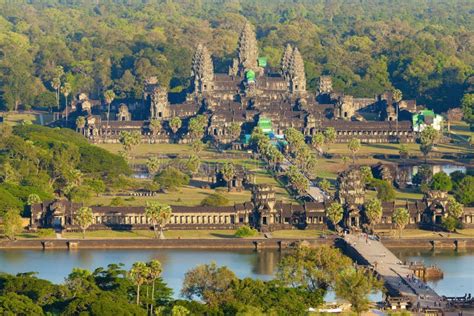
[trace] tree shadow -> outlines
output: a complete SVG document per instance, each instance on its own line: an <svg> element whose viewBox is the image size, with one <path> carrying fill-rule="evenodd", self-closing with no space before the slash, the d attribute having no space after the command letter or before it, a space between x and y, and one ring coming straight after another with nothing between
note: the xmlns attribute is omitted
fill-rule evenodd
<svg viewBox="0 0 474 316"><path fill-rule="evenodd" d="M217 233L212 233L209 235L220 238L230 239L237 238L233 235L227 234Z"/></svg>

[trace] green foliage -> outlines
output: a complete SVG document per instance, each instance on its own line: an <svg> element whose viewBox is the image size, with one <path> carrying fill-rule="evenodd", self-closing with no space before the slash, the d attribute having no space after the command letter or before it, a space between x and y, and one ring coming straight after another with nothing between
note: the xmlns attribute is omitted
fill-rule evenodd
<svg viewBox="0 0 474 316"><path fill-rule="evenodd" d="M160 228L160 238L164 240L163 229L170 220L172 215L172 209L169 205L163 204L159 202L153 201L147 201L145 209L145 214L147 218L151 220L155 234L155 237L158 238L156 228L157 224Z"/></svg>
<svg viewBox="0 0 474 316"><path fill-rule="evenodd" d="M394 189L392 184L387 181L388 180L372 179L372 184L375 188L377 192L377 197L380 201L385 202L387 202L395 200L396 194L395 189Z"/></svg>
<svg viewBox="0 0 474 316"><path fill-rule="evenodd" d="M235 234L235 236L240 238L249 237L257 236L258 232L257 230L246 225L245 225L238 228Z"/></svg>
<svg viewBox="0 0 474 316"><path fill-rule="evenodd" d="M52 229L38 229L37 233L39 237L46 238L50 237L54 237L55 235L55 231Z"/></svg>
<svg viewBox="0 0 474 316"><path fill-rule="evenodd" d="M3 234L10 240L14 240L18 234L22 232L23 228L23 225L21 217L18 211L14 209L10 209L5 212L2 217Z"/></svg>
<svg viewBox="0 0 474 316"><path fill-rule="evenodd" d="M232 282L236 281L237 278L233 272L226 267L218 267L214 261L210 264L200 265L190 271L186 272L181 292L181 295L189 299L195 297L200 299L212 306L215 306L223 302L226 302L232 295L230 290Z"/></svg>
<svg viewBox="0 0 474 316"><path fill-rule="evenodd" d="M357 138L353 138L348 144L348 148L352 153L353 159L353 163L355 163L355 157L356 153L360 150L361 146L361 143L359 139Z"/></svg>
<svg viewBox="0 0 474 316"><path fill-rule="evenodd" d="M369 223L372 227L380 222L380 221L382 217L382 211L383 213L382 205L380 200L376 198L373 198L364 204L365 214L369 222Z"/></svg>
<svg viewBox="0 0 474 316"><path fill-rule="evenodd" d="M375 294L383 288L383 281L377 279L373 272L364 268L355 268L351 267L342 270L336 277L335 288L336 296L340 298L348 301L351 305L352 310L358 314L368 310L370 306L369 294Z"/></svg>
<svg viewBox="0 0 474 316"><path fill-rule="evenodd" d="M414 184L422 185L424 184L428 184L430 183L433 176L433 173L430 166L428 165L422 165L418 168L418 172L414 175L412 180Z"/></svg>
<svg viewBox="0 0 474 316"><path fill-rule="evenodd" d="M443 172L438 172L440 173L436 173L433 177L430 185L431 189L436 190L444 191L446 192L451 191L452 187L452 183L451 179L447 174Z"/></svg>
<svg viewBox="0 0 474 316"><path fill-rule="evenodd" d="M290 184L296 192L300 195L304 194L307 191L309 187L309 180L300 172L298 168L293 165L289 167L286 175L288 179Z"/></svg>
<svg viewBox="0 0 474 316"><path fill-rule="evenodd" d="M230 200L228 199L223 195L219 193L214 193L207 196L201 201L200 205L203 206L225 206L229 204L230 202Z"/></svg>
<svg viewBox="0 0 474 316"><path fill-rule="evenodd" d="M120 197L113 197L109 205L112 206L123 206L125 205L125 201Z"/></svg>
<svg viewBox="0 0 474 316"><path fill-rule="evenodd" d="M461 105L463 112L465 121L472 124L474 121L474 93L465 93L461 101Z"/></svg>
<svg viewBox="0 0 474 316"><path fill-rule="evenodd" d="M326 215L327 217L335 227L336 227L339 222L343 219L344 210L341 204L336 202L332 202L326 210Z"/></svg>
<svg viewBox="0 0 474 316"><path fill-rule="evenodd" d="M322 246L317 248L301 247L283 257L278 266L276 278L282 282L286 286L303 289L309 292L322 294L323 296L330 287L335 285L334 282L340 271L350 267L352 263L350 259L342 254L338 249L327 246Z"/></svg>
<svg viewBox="0 0 474 316"><path fill-rule="evenodd" d="M0 297L0 314L5 315L31 315L33 316L44 315L43 311L42 311L41 307L37 306L31 299L24 295L19 295L15 293L8 293L5 295Z"/></svg>
<svg viewBox="0 0 474 316"><path fill-rule="evenodd" d="M227 69L230 57L234 55L239 33L244 20L250 20L258 29L260 55L268 57L270 70L278 70L285 43L291 42L299 48L304 58L309 90L315 90L320 74L332 74L334 88L344 93L367 97L397 87L407 99L416 98L420 104L425 104L441 112L449 106L459 106L461 98L469 91L469 77L472 72L472 50L468 40L472 24L470 19L471 3L457 0L449 6L445 2L358 3L302 2L295 6L292 2L272 1L263 3L247 0L237 3L215 2L163 2L151 3L141 1L108 3L106 7L94 2L68 2L60 1L16 3L5 1L0 5L0 17L3 21L0 34L0 48L4 53L0 66L1 107L9 109L59 103L61 85L70 84L70 95L84 92L99 100L104 91L115 91L114 98L132 98L141 99L145 80L155 75L160 85L169 86L171 91L181 91L189 86L189 70L196 42L205 42L213 55L214 67L222 73ZM404 21L403 32L398 32L401 27L398 21ZM105 101L114 99L104 94Z"/></svg>
<svg viewBox="0 0 474 316"><path fill-rule="evenodd" d="M83 234L83 238L85 238L85 232L88 227L93 224L93 216L92 209L88 207L82 207L77 210L77 211L75 215L74 221L82 230Z"/></svg>
<svg viewBox="0 0 474 316"><path fill-rule="evenodd" d="M409 224L410 216L410 215L407 209L403 208L396 208L392 216L392 220L393 222L399 230L399 237L401 238L402 231L405 227L405 226Z"/></svg>
<svg viewBox="0 0 474 316"><path fill-rule="evenodd" d="M154 177L154 181L159 184L162 189L175 190L184 185L188 185L190 180L189 176L175 168L170 166L160 172Z"/></svg>
<svg viewBox="0 0 474 316"><path fill-rule="evenodd" d="M443 228L447 230L449 232L453 232L457 230L455 229L461 228L461 224L458 218L450 215L444 218L443 219L442 224Z"/></svg>
<svg viewBox="0 0 474 316"><path fill-rule="evenodd" d="M459 183L456 187L454 191L454 195L457 201L465 205L470 206L474 205L474 176L465 176Z"/></svg>

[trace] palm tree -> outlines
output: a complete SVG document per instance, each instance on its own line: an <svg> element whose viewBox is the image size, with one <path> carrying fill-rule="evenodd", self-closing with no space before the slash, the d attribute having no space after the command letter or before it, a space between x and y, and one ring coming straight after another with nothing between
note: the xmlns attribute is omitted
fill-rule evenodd
<svg viewBox="0 0 474 316"><path fill-rule="evenodd" d="M77 212L75 218L75 220L81 228L83 236L83 239L85 239L85 232L88 227L93 223L93 216L92 209L88 207L81 207Z"/></svg>
<svg viewBox="0 0 474 316"><path fill-rule="evenodd" d="M57 66L55 70L55 77L52 78L51 85L55 91L56 93L57 107L59 111L59 109L60 104L59 103L59 99L61 84L61 78L64 74L64 71L62 66Z"/></svg>
<svg viewBox="0 0 474 316"><path fill-rule="evenodd" d="M155 283L156 281L160 276L162 272L162 268L161 263L157 260L153 260L147 263L147 265L149 274L148 276L152 284L152 294L151 292L152 297L151 312L150 314L153 315L153 308L155 293Z"/></svg>
<svg viewBox="0 0 474 316"><path fill-rule="evenodd" d="M66 120L66 128L68 124L68 98L67 100L69 93L70 95L71 89L71 85L67 82L65 82L61 89L61 93L64 95L65 101Z"/></svg>
<svg viewBox="0 0 474 316"><path fill-rule="evenodd" d="M348 149L352 152L352 156L353 164L355 164L355 157L356 153L360 150L361 146L361 143L359 139L355 138L353 138L348 144Z"/></svg>
<svg viewBox="0 0 474 316"><path fill-rule="evenodd" d="M235 168L233 164L234 163L227 162L222 166L220 171L224 180L227 182L228 190L230 193L231 184L231 180L234 178L235 174Z"/></svg>
<svg viewBox="0 0 474 316"><path fill-rule="evenodd" d="M77 130L82 132L84 135L83 131L86 122L84 117L82 116L78 116L76 119L76 126Z"/></svg>
<svg viewBox="0 0 474 316"><path fill-rule="evenodd" d="M146 282L147 278L147 276L149 273L149 269L145 263L141 262L135 262L132 266L131 270L129 272L129 276L137 287L136 295L136 304L139 305L140 303L140 288L142 284Z"/></svg>
<svg viewBox="0 0 474 316"><path fill-rule="evenodd" d="M158 172L162 163L162 161L157 157L153 156L153 157L148 158L146 162L146 165L149 175L152 177Z"/></svg>
<svg viewBox="0 0 474 316"><path fill-rule="evenodd" d="M156 119L151 119L149 124L149 128L151 132L152 135L152 139L155 140L156 135L158 134L162 127L161 121Z"/></svg>
<svg viewBox="0 0 474 316"><path fill-rule="evenodd" d="M59 91L61 86L61 82L60 78L56 78L58 77L54 78L53 78L51 82L51 85L55 91L57 103L57 107L59 110Z"/></svg>
<svg viewBox="0 0 474 316"><path fill-rule="evenodd" d="M174 117L170 120L169 125L173 133L176 134L177 131L181 128L182 124L182 122L180 118L178 117Z"/></svg>
<svg viewBox="0 0 474 316"><path fill-rule="evenodd" d="M410 216L409 211L405 208L396 208L392 216L392 220L393 222L397 227L399 231L399 237L400 239L402 235L402 231L405 227L405 226L409 224Z"/></svg>
<svg viewBox="0 0 474 316"><path fill-rule="evenodd" d="M156 227L159 226L160 228L160 232L159 239L165 239L164 235L163 230L166 225L170 220L172 215L172 208L168 205L153 201L147 202L145 210L145 215L152 221L153 229L155 234L155 238L158 238Z"/></svg>
<svg viewBox="0 0 474 316"><path fill-rule="evenodd" d="M107 128L106 132L105 139L107 139L108 134L110 126L109 127L110 119L110 108L111 104L115 98L116 97L114 91L112 90L108 90L104 92L104 99L107 105Z"/></svg>
<svg viewBox="0 0 474 316"><path fill-rule="evenodd" d="M336 228L338 223L343 219L343 215L344 213L343 208L341 204L337 202L332 202L326 210L326 217L330 220L336 230Z"/></svg>
<svg viewBox="0 0 474 316"><path fill-rule="evenodd" d="M324 145L325 141L325 137L323 133L322 132L318 132L312 136L311 142L312 144L318 152L318 154L321 154L322 152L322 146Z"/></svg>

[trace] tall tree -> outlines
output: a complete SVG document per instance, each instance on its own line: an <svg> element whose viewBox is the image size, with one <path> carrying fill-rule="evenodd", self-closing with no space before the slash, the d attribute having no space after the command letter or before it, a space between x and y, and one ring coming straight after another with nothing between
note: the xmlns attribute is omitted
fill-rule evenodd
<svg viewBox="0 0 474 316"><path fill-rule="evenodd" d="M116 96L113 90L108 90L104 92L104 99L107 105L107 127L106 132L105 139L107 139L110 128L110 110L111 104L115 98Z"/></svg>
<svg viewBox="0 0 474 316"><path fill-rule="evenodd" d="M93 221L93 213L91 208L87 207L82 207L77 210L75 217L75 222L78 224L82 231L83 239L85 239L85 233L87 229L88 228L92 225Z"/></svg>
<svg viewBox="0 0 474 316"><path fill-rule="evenodd" d="M163 230L170 220L172 215L172 208L168 205L153 201L149 201L151 202L147 202L145 209L145 214L147 218L151 221L156 238L165 239L164 235ZM158 237L156 228L158 225L160 229L160 233Z"/></svg>
<svg viewBox="0 0 474 316"><path fill-rule="evenodd" d="M399 233L399 237L400 239L402 235L402 231L405 227L405 226L409 224L410 215L407 209L405 208L396 208L392 216L392 220L395 225L398 229Z"/></svg>
<svg viewBox="0 0 474 316"><path fill-rule="evenodd" d="M339 250L328 246L323 246L317 248L301 247L283 257L278 265L276 278L281 281L284 285L296 288L302 288L312 293L319 290L326 291L333 285L336 278L340 271L351 266L352 263L350 259L342 254Z"/></svg>
<svg viewBox="0 0 474 316"><path fill-rule="evenodd" d="M182 124L182 122L180 118L176 116L169 121L170 128L175 135L180 128L181 128Z"/></svg>
<svg viewBox="0 0 474 316"><path fill-rule="evenodd" d="M150 273L149 272L149 268L145 263L141 262L135 262L132 266L129 272L129 276L137 288L136 293L136 305L140 305L140 290L142 285L147 281L147 277Z"/></svg>
<svg viewBox="0 0 474 316"><path fill-rule="evenodd" d="M343 219L343 215L344 213L343 208L341 204L337 202L332 202L326 210L326 217L330 220L334 227L335 228L337 228L338 223Z"/></svg>
<svg viewBox="0 0 474 316"><path fill-rule="evenodd" d="M351 268L342 269L336 276L335 288L336 296L350 302L352 310L359 315L363 312L368 310L370 306L369 294L373 294L379 291L383 288L383 282L376 277L373 272L365 268L355 268L351 267Z"/></svg>
<svg viewBox="0 0 474 316"><path fill-rule="evenodd" d="M71 92L71 85L69 82L65 82L63 86L61 88L61 93L63 94L65 102L66 120L66 128L68 125L69 112L68 103L68 97Z"/></svg>
<svg viewBox="0 0 474 316"><path fill-rule="evenodd" d="M232 282L236 281L237 278L233 272L226 267L218 267L214 261L210 264L200 265L190 271L186 272L181 291L181 295L189 299L196 297L202 300L212 306L216 306L221 302L225 302L229 299L231 294L230 291Z"/></svg>
<svg viewBox="0 0 474 316"><path fill-rule="evenodd" d="M364 207L365 211L365 214L369 222L371 228L373 229L375 225L379 223L382 217L382 211L383 211L381 202L378 198L374 198L365 203Z"/></svg>
<svg viewBox="0 0 474 316"><path fill-rule="evenodd" d="M423 154L425 158L425 164L429 154L433 149L434 146L436 142L439 137L439 135L438 131L431 126L427 126L420 134L420 150Z"/></svg>
<svg viewBox="0 0 474 316"><path fill-rule="evenodd" d="M337 135L336 131L333 127L329 127L324 130L325 142L328 146L329 145L335 142Z"/></svg>
<svg viewBox="0 0 474 316"><path fill-rule="evenodd" d="M152 292L151 294L152 298L152 302L150 310L150 314L154 316L153 308L154 310L155 296L155 287L157 279L161 276L162 271L162 267L160 261L156 260L152 260L145 265L147 265L149 274L148 275L152 284Z"/></svg>
<svg viewBox="0 0 474 316"><path fill-rule="evenodd" d="M22 218L21 217L18 210L12 209L11 209L4 213L2 223L3 221L3 227L4 235L10 240L14 240L18 234L22 232L23 228Z"/></svg>
<svg viewBox="0 0 474 316"><path fill-rule="evenodd" d="M158 135L162 128L162 122L159 120L155 119L151 119L149 125L150 130L152 135L153 141L156 137L156 135Z"/></svg>
<svg viewBox="0 0 474 316"><path fill-rule="evenodd" d="M230 192L231 186L231 182L233 179L235 175L235 168L234 164L230 162L226 162L221 166L220 173L221 173L223 178L226 182L228 187L228 191Z"/></svg>
<svg viewBox="0 0 474 316"><path fill-rule="evenodd" d="M356 153L360 150L361 146L361 144L360 140L356 138L352 138L350 142L348 144L348 149L352 152L352 156L353 164L355 164L355 157Z"/></svg>
<svg viewBox="0 0 474 316"><path fill-rule="evenodd" d="M322 152L322 148L326 140L326 139L323 133L321 132L316 132L312 137L311 142L314 148L321 154Z"/></svg>

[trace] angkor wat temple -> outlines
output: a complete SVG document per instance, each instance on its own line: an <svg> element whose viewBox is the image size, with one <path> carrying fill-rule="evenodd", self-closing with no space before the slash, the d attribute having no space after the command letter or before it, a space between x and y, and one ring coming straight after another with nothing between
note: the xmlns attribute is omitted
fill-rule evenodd
<svg viewBox="0 0 474 316"><path fill-rule="evenodd" d="M288 229L321 229L331 225L326 216L326 210L332 199L322 202L306 202L302 204L294 204L277 201L272 187L267 185L255 185L252 189L252 197L250 201L229 206L172 206L172 216L168 228L173 229L236 229L246 224L263 232ZM437 191L428 193L423 200L397 205L393 202L382 203L383 212L380 222L374 227L378 229L393 229L392 215L397 207L402 207L408 210L410 217L407 227L416 228L440 229L443 218L448 216L448 206L447 194ZM367 225L368 221L364 208L365 196L365 189L361 179L360 168L350 168L339 175L335 200L341 203L344 209L344 216L340 223L342 227L360 229ZM129 206L116 207L112 206L92 206L93 223L89 229L114 229L119 230L150 229L151 221L146 215L144 206L133 207ZM83 205L65 200L54 200L31 205L30 229L53 227L68 230L79 230L78 226L75 220L76 211ZM474 208L465 207L464 211L459 220L464 227L474 227Z"/></svg>
<svg viewBox="0 0 474 316"><path fill-rule="evenodd" d="M333 91L332 79L328 76L321 76L318 90L313 92L307 90L303 59L297 47L288 44L282 57L279 72L270 71L265 58L259 56L256 37L250 24L246 24L241 33L238 44L237 55L226 73L215 73L210 51L203 45L198 45L191 64L192 84L183 102L175 104L170 103L167 89L157 83L156 78L149 78L145 84L144 101L131 104L113 104L108 125L106 107L89 100L83 93L73 105L71 117L82 116L86 118L85 126L77 128L93 142L117 142L121 131L138 131L142 136L142 141L151 143L188 142L189 138L187 126L190 118L202 113L208 119L205 137L220 144L227 144L240 140L229 130L232 123L241 125L242 134L249 134L260 119L271 120L274 134L282 134L285 129L292 127L301 131L306 135L311 135L328 127L336 128L338 142L345 142L357 137L364 142L414 142L414 133L410 116L418 109L414 100L396 100L391 92L367 98L358 98ZM168 122L174 117L178 117L183 121L180 130L173 130ZM157 120L161 122L159 129L150 126L150 122ZM91 111L99 106L99 111ZM399 120L402 116L409 120Z"/></svg>

